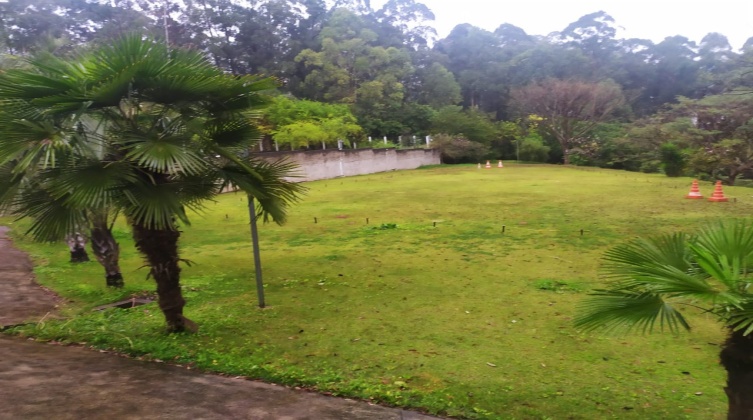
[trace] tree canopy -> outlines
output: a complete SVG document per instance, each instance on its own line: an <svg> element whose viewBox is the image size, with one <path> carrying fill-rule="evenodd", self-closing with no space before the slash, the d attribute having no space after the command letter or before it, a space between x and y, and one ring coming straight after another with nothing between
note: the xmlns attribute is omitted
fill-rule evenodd
<svg viewBox="0 0 753 420"><path fill-rule="evenodd" d="M284 0L220 0L151 2L143 0L59 0L51 1L10 0L0 4L2 65L6 69L23 63L18 58L41 52L61 57L70 56L75 49L105 45L126 33L149 35L175 48L187 47L200 52L217 66L234 75L261 74L278 78L280 92L295 99L347 106L355 121L344 120L346 137L421 136L440 133L457 134L436 116L447 115L447 107L459 106L466 115L482 114L495 124L520 122L530 113L545 115L529 103L523 106L521 91L531 100L536 86L575 83L621 93L608 120L586 112L569 118L567 125L548 116L541 124L541 145L549 149L548 162L571 162L571 150L577 153L576 163L620 168L652 170L660 157L659 145L673 141L688 158L681 172L699 172L734 182L728 159L702 161L682 140L643 141L645 123L685 99L694 100L736 92L740 94L753 91L753 49L748 41L739 52L733 49L723 33L711 32L698 41L676 34L656 43L646 39L619 39L619 22L605 12L597 10L571 22L562 22L562 30L543 36L528 35L524 29L502 21L496 30L488 31L466 23L457 25L445 38L438 38L432 26L434 15L427 5L415 0L390 0L377 7L366 1ZM332 136L319 122L303 119L276 134L282 148L325 146ZM517 136L476 135L465 128L463 134L471 141L491 144L488 157L513 158ZM728 143L715 149L740 149L740 138L717 139ZM598 130L606 122L625 125L619 129Z"/></svg>

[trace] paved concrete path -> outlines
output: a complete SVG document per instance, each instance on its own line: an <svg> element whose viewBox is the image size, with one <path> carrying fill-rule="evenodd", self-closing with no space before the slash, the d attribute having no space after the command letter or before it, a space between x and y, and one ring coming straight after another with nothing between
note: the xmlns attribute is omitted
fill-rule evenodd
<svg viewBox="0 0 753 420"><path fill-rule="evenodd" d="M259 382L200 373L176 366L135 360L79 347L45 344L10 336L0 336L0 419L230 419L279 420L289 419L344 420L390 419L399 420L427 420L435 418L409 411L373 405L363 402L331 397ZM54 313L57 300L54 295L34 283L28 257L13 248L5 236L7 229L0 227L0 326L17 324L26 321L35 321Z"/></svg>

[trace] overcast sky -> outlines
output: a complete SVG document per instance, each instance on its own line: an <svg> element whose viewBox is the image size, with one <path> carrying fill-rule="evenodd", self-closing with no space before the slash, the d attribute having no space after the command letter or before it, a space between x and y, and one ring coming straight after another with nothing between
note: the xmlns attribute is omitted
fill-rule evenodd
<svg viewBox="0 0 753 420"><path fill-rule="evenodd" d="M618 33L618 38L646 38L658 43L668 36L682 35L698 43L708 32L719 32L726 36L735 50L739 49L747 39L753 35L753 0L713 0L707 1L687 0L517 0L418 0L426 5L434 12L436 19L433 25L437 30L439 38L445 38L456 24L467 23L492 31L503 23L510 23L523 29L530 35L544 35L561 30L584 15L602 10L614 18L617 25L624 28L624 32ZM372 0L372 6L377 7L384 1Z"/></svg>

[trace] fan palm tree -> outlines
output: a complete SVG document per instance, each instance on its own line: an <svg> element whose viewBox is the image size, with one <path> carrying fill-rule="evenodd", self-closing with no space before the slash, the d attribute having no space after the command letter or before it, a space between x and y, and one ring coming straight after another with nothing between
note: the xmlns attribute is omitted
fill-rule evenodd
<svg viewBox="0 0 753 420"><path fill-rule="evenodd" d="M85 249L86 239L88 239L95 257L105 270L105 279L108 287L123 288L124 282L119 263L119 245L112 234L112 226L118 214L111 215L107 208L89 208L79 214L78 223L73 230L66 235L65 239L70 249L71 262L83 262L90 261ZM17 215L20 219L29 215L23 204L28 202L34 195L39 196L44 190L45 186L39 183L34 177L35 172L31 171L14 172L18 162L12 161L0 167L0 211L10 215ZM0 126L4 124L3 116L8 117L7 113L0 113ZM49 236L41 239L52 241L60 238ZM88 230L88 238L81 234L84 228ZM48 193L48 198L52 203L52 195ZM5 131L0 127L0 136Z"/></svg>
<svg viewBox="0 0 753 420"><path fill-rule="evenodd" d="M685 312L701 309L715 316L727 328L728 336L721 349L721 362L728 374L726 390L729 403L728 419L753 419L753 319L753 224L748 221L737 220L712 224L693 235L679 233L635 240L612 249L605 254L604 272L612 282L608 289L595 291L590 298L581 304L580 313L575 320L576 326L585 330L624 330L637 329L649 333L656 328L674 333L691 328Z"/></svg>
<svg viewBox="0 0 753 420"><path fill-rule="evenodd" d="M227 75L207 62L200 53L169 48L134 35L108 46L103 46L72 61L55 60L33 61L29 70L8 71L0 76L0 124L3 136L0 140L0 167L13 175L9 192L22 190L24 194L15 194L14 212L33 218L30 233L41 239L59 238L86 221L88 216L104 211L123 214L132 229L136 247L142 253L157 285L159 304L171 333L194 329L194 324L183 316L184 301L180 289L179 224L189 224L188 210L196 210L231 184L259 202L257 212L266 221L285 222L287 205L296 200L303 187L285 179L295 167L287 163L266 163L246 153L260 137L254 122L267 100L261 92L276 87L276 81L267 77ZM21 187L24 182L33 182L35 188Z"/></svg>

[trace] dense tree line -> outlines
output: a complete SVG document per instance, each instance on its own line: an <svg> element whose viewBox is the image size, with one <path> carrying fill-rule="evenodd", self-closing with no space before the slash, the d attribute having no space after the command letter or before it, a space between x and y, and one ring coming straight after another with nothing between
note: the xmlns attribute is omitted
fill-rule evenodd
<svg viewBox="0 0 753 420"><path fill-rule="evenodd" d="M347 144L367 138L446 134L441 144L457 143L449 160L458 162L489 158L522 158L655 172L680 161L680 169L667 171L673 175L691 172L732 182L751 171L747 145L752 141L750 93L753 82L753 36L736 52L721 33L710 33L697 43L677 34L658 43L643 39L617 39L615 21L603 11L589 14L546 36L532 36L520 28L503 22L494 32L464 24L458 25L444 39L437 39L431 10L416 0L390 0L378 9L365 0L180 0L12 0L0 4L3 68L24 65L18 58L40 53L67 56L132 33L148 35L175 48L187 47L199 50L227 73L272 75L279 80L282 98L266 121L267 146L321 148L342 139ZM285 106L302 110L295 121L280 113ZM735 127L720 127L711 120L730 117L737 121ZM678 152L670 159L672 147Z"/></svg>

